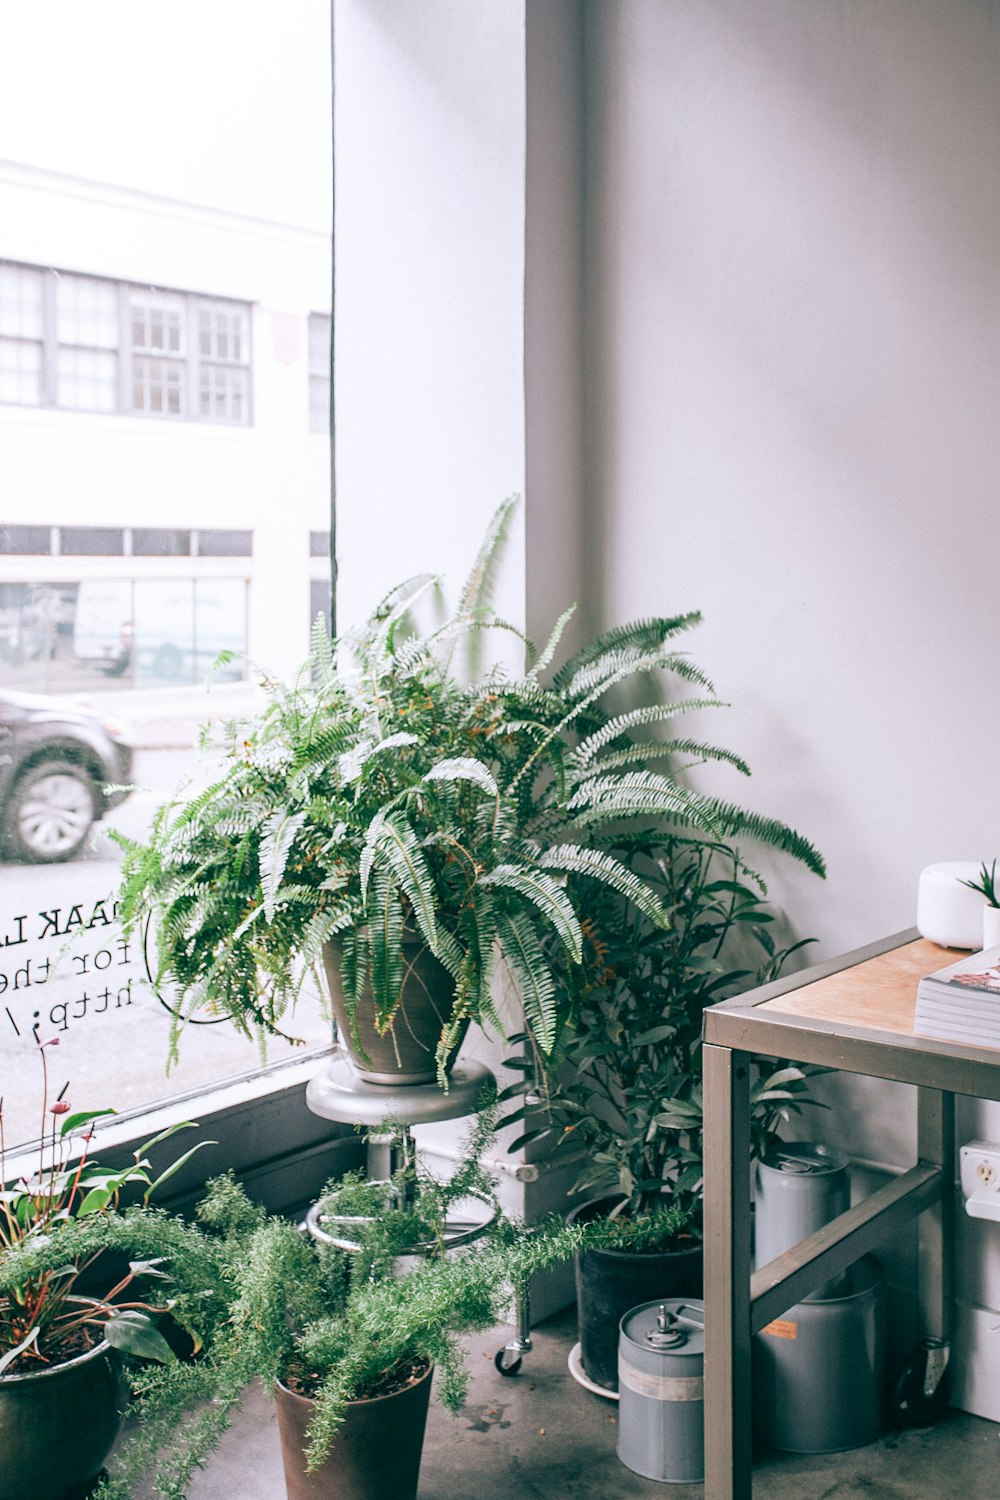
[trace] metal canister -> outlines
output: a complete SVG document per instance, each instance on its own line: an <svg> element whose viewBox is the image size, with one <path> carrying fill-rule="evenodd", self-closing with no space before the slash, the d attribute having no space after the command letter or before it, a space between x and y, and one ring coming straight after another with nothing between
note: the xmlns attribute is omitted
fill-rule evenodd
<svg viewBox="0 0 1000 1500"><path fill-rule="evenodd" d="M697 1299L672 1299L645 1303L627 1313L620 1322L618 1369L619 1385L618 1456L625 1465L643 1477L668 1483L696 1483L704 1477L704 1302Z"/></svg>
<svg viewBox="0 0 1000 1500"><path fill-rule="evenodd" d="M881 1433L884 1362L884 1302L883 1279L877 1262L868 1256L850 1268L846 1295L823 1300L815 1297L794 1306L754 1337L752 1378L754 1435L760 1441L779 1450L810 1454L831 1453L859 1447L874 1440Z"/></svg>
<svg viewBox="0 0 1000 1500"><path fill-rule="evenodd" d="M850 1206L850 1182L848 1157L824 1145L807 1142L775 1144L756 1165L755 1264L759 1268L836 1218ZM846 1288L845 1276L841 1274L817 1287L806 1300L842 1295Z"/></svg>

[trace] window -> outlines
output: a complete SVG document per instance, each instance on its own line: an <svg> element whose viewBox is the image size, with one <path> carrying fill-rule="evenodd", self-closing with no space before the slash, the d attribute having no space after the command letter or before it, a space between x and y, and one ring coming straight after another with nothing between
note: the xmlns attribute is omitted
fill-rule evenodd
<svg viewBox="0 0 1000 1500"><path fill-rule="evenodd" d="M94 412L112 412L241 426L250 425L250 312L248 304L153 288L143 288L96 277L0 262L0 402Z"/></svg>
<svg viewBox="0 0 1000 1500"><path fill-rule="evenodd" d="M154 992L155 932L125 939L114 912L121 851L110 835L143 840L164 798L200 794L236 724L259 707L261 674L278 684L297 673L308 646L309 608L329 596L330 550L311 556L310 533L331 527L327 384L320 393L322 439L308 430L308 314L331 311L330 6L291 8L276 53L271 19L234 6L200 7L197 47L162 6L136 7L125 44L109 17L76 15L55 35L38 7L19 8L18 55L27 61L5 80L5 104L20 125L0 181L0 435L4 448L0 535L0 773L25 746L31 754L32 798L8 795L15 782L0 775L0 1079L8 1153L38 1133L37 1037L59 1037L53 1087L69 1083L75 1103L171 1111L204 1122L216 1106L189 1096L209 1088L238 1101L201 1133L224 1144L195 1158L191 1168L247 1167L260 1152L283 1159L330 1136L301 1102L310 1050L329 1046L330 1026L307 994L290 1028L303 1047L269 1042L264 1074L259 1047L208 1010L186 1029L176 1063L167 1074L170 987ZM4 835L22 808L46 801L62 844L15 863ZM248 1103L275 1106L263 1135L245 1128ZM150 107L171 97L185 78L185 108ZM285 346L270 337L277 320L295 334ZM25 850L39 833L22 818ZM89 810L101 814L75 839ZM133 1128L145 1140L161 1126Z"/></svg>
<svg viewBox="0 0 1000 1500"><path fill-rule="evenodd" d="M114 411L118 403L118 301L115 285L94 278L67 275L58 277L56 284L57 330L58 334L56 406L92 411Z"/></svg>
<svg viewBox="0 0 1000 1500"><path fill-rule="evenodd" d="M310 432L328 434L330 426L330 402L331 380L330 375L332 318L327 314L311 314L309 320L309 377L310 399Z"/></svg>
<svg viewBox="0 0 1000 1500"><path fill-rule="evenodd" d="M41 272L24 267L0 263L0 401L28 405L40 404L42 397L41 382L44 333Z"/></svg>

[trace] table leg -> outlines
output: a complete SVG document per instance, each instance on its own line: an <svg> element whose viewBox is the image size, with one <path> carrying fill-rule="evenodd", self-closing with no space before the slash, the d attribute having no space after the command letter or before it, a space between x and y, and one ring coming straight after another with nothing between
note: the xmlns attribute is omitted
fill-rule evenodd
<svg viewBox="0 0 1000 1500"><path fill-rule="evenodd" d="M921 1336L947 1346L951 1333L954 1263L954 1200L955 1124L954 1095L920 1086L917 1097L918 1121L917 1128L919 1161L941 1167L941 1193L938 1202L924 1211L919 1220L918 1259L918 1287L920 1330Z"/></svg>
<svg viewBox="0 0 1000 1500"><path fill-rule="evenodd" d="M750 1290L750 1198L749 1055L708 1043L703 1048L706 1353L705 1358L705 1500L750 1500L752 1489L752 1441L750 1391L751 1335Z"/></svg>

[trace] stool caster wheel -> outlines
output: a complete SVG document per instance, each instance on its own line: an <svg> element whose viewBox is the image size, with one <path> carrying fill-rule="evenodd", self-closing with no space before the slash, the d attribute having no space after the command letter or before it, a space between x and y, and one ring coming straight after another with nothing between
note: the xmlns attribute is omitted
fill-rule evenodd
<svg viewBox="0 0 1000 1500"><path fill-rule="evenodd" d="M522 1356L514 1351L505 1347L497 1352L494 1358L494 1364L496 1369L501 1376L510 1377L516 1376L520 1370L522 1363Z"/></svg>
<svg viewBox="0 0 1000 1500"><path fill-rule="evenodd" d="M890 1401L892 1414L898 1426L928 1427L940 1418L947 1407L950 1390L949 1347L943 1340L922 1340L915 1352L899 1371L893 1386Z"/></svg>

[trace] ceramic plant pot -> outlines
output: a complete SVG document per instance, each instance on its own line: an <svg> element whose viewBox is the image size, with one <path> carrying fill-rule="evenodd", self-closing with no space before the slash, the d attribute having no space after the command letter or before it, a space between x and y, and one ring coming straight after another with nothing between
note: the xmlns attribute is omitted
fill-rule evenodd
<svg viewBox="0 0 1000 1500"><path fill-rule="evenodd" d="M586 1249L577 1253L575 1260L579 1331L583 1366L589 1380L609 1391L618 1391L619 1320L630 1310L655 1299L701 1298L703 1287L703 1248L700 1241L693 1241L688 1247L662 1252ZM568 1215L569 1222L586 1222L607 1215L621 1199L610 1195L578 1207Z"/></svg>
<svg viewBox="0 0 1000 1500"><path fill-rule="evenodd" d="M279 1384L275 1387L277 1414L288 1500L416 1500L433 1367L428 1365L426 1373L401 1390L385 1396L350 1403L332 1448L322 1466L311 1474L306 1471L306 1433L316 1403Z"/></svg>
<svg viewBox="0 0 1000 1500"><path fill-rule="evenodd" d="M404 976L399 1007L388 1032L381 1036L374 1026L375 1002L370 979L358 1005L353 1028L345 1001L341 973L341 948L334 941L323 946L323 963L340 1039L357 1074L365 1081L377 1084L407 1086L434 1082L436 1078L435 1052L441 1032L451 1015L455 981L422 940L416 936L403 942Z"/></svg>
<svg viewBox="0 0 1000 1500"><path fill-rule="evenodd" d="M66 1362L26 1373L0 1375L0 1500L80 1500L91 1492L118 1433L126 1400L118 1354L102 1341L94 1348Z"/></svg>

